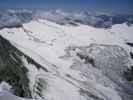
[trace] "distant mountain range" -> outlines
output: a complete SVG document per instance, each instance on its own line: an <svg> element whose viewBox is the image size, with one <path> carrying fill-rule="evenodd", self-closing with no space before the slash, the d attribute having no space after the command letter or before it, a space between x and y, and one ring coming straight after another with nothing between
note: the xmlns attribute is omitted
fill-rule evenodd
<svg viewBox="0 0 133 100"><path fill-rule="evenodd" d="M69 24L71 25L78 26L80 24L88 25L93 27L102 28L110 28L112 25L126 23L128 25L129 25L133 24L133 13L132 15L126 14L103 14L105 13L99 14L94 14L87 12L66 12L61 10L49 11L35 10L37 11L31 10L13 10L9 9L11 10L0 10L0 29L4 28L5 27L18 27L20 26L24 23L31 21L32 19L39 18L44 19L55 22L58 24L65 25Z"/></svg>

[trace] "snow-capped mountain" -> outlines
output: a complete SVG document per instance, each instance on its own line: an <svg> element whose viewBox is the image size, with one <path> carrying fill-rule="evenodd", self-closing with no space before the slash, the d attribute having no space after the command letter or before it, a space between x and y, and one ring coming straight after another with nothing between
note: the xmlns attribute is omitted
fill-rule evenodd
<svg viewBox="0 0 133 100"><path fill-rule="evenodd" d="M3 85L0 85L0 100L10 100L17 99L15 100L23 99L18 97L14 96L15 95L25 98L41 100L133 100L133 73L132 69L133 63L133 30L132 21L133 17L124 15L91 15L88 13L82 13L84 12L74 14L70 13L63 12L59 10L54 12L42 12L40 11L30 12L26 10L22 11L15 11L10 10L5 13L6 18L1 13L0 22L1 20L0 41L0 80L1 84L6 84L11 85L11 89L7 89L3 88ZM4 23L5 19L7 21ZM6 90L6 92L2 92Z"/></svg>
<svg viewBox="0 0 133 100"><path fill-rule="evenodd" d="M23 23L26 23L32 20L33 19L40 18L38 19L43 19L54 22L58 24L64 25L68 25L79 26L77 25L82 24L99 28L110 28L112 25L126 23L130 26L132 23L133 25L133 14L116 14L98 13L93 13L85 11L79 12L68 12L60 10L61 9L55 10L44 11L42 10L24 10L26 9L15 10L9 9L11 10L0 10L0 29L4 28L5 27L9 27L7 28L14 27L21 27Z"/></svg>

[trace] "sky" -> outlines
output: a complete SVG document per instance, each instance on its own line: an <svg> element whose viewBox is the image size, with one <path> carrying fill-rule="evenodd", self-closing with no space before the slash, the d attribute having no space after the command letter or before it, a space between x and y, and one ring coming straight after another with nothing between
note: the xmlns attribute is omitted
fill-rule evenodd
<svg viewBox="0 0 133 100"><path fill-rule="evenodd" d="M109 12L126 13L133 13L133 0L0 0L0 9L5 8L31 8L40 9L38 8L45 9L57 9L74 10L83 10L98 11Z"/></svg>

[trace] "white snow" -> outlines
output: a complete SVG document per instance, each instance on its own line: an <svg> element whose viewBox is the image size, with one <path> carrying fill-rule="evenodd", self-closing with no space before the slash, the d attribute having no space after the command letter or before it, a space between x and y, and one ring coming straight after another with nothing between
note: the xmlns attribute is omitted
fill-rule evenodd
<svg viewBox="0 0 133 100"><path fill-rule="evenodd" d="M125 44L125 42L133 42L133 26L128 27L126 24L115 25L110 29L100 29L92 27L85 25L81 25L76 27L74 26L70 26L66 25L62 26L46 20L41 20L37 19L39 20L34 20L30 22L23 25L23 28L13 28L9 29L7 28L0 30L0 35L7 39L14 45L23 52L29 56L37 62L49 70L50 72L46 77L44 72L37 72L33 65L28 65L28 63L24 60L25 64L30 71L29 74L30 80L31 78L31 86L33 86L34 82L32 83L35 79L36 75L41 74L42 74L43 78L48 78L47 80L48 86L49 84L47 91L44 91L43 95L45 95L46 100L86 100L84 97L79 94L79 88L78 88L74 85L70 84L69 81L73 83L74 84L78 84L74 81L70 80L67 79L65 75L67 74L71 75L77 80L83 81L81 77L80 78L80 73L81 72L70 69L70 67L73 63L72 59L68 60L64 60L60 58L61 56L65 55L65 51L66 47L71 46L89 46L89 44L93 43L104 44L119 45L123 47L125 49L129 51L133 49ZM100 91L102 87L102 92L103 92L112 100L122 100L119 96L113 89L109 88L103 87L93 82L95 87ZM52 64L53 64L57 67L55 69ZM49 77L48 79L49 75L50 73L50 79Z"/></svg>
<svg viewBox="0 0 133 100"><path fill-rule="evenodd" d="M29 99L25 99L15 96L10 93L11 87L11 85L6 82L2 81L0 84L0 100L31 100Z"/></svg>

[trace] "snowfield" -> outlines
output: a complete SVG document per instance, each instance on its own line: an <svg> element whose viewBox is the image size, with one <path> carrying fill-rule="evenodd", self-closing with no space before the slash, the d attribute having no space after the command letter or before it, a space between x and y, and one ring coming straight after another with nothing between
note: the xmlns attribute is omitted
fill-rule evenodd
<svg viewBox="0 0 133 100"><path fill-rule="evenodd" d="M23 24L23 26L18 28L5 28L0 31L0 35L9 41L13 45L18 49L33 59L47 70L47 72L43 70L37 70L34 65L30 64L26 61L24 57L22 58L25 65L29 71L28 73L28 77L30 81L29 85L32 92L33 99L42 100L132 100L133 91L133 87L124 79L121 73L133 64L129 54L131 52L133 52L133 47L126 44L128 42L133 43L133 26L127 26L127 23L114 25L109 29L99 28L95 28L87 25L79 24L79 26L66 25L62 25L54 23L54 22L42 19L35 19L27 23ZM4 97L0 95L0 100L22 100L16 97L9 93L4 96ZM42 85L38 86L38 82ZM9 98L11 97L14 99Z"/></svg>

